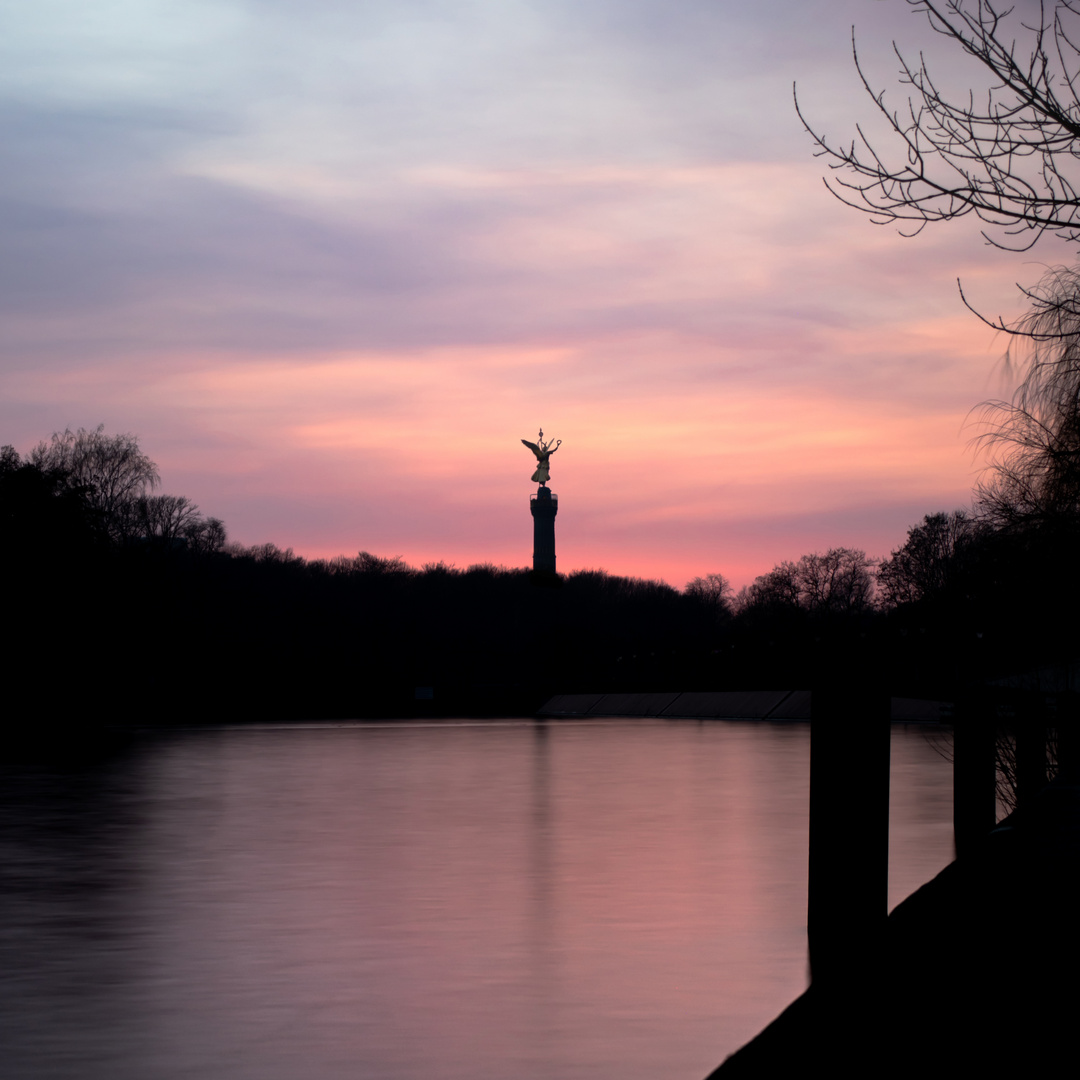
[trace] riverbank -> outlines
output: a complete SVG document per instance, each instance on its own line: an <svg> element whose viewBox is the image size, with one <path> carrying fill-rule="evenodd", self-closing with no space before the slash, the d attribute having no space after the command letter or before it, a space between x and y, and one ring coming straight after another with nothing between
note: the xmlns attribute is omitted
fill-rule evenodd
<svg viewBox="0 0 1080 1080"><path fill-rule="evenodd" d="M709 1080L732 1080L801 1074L819 1067L831 1077L853 1077L1014 1077L1055 1074L1075 1067L1076 970L1080 959L1080 786L1054 784L1026 808L1005 819L973 852L954 862L897 907L888 918L883 944L867 948L863 965L831 984L815 983L759 1035L710 1074Z"/></svg>
<svg viewBox="0 0 1080 1080"><path fill-rule="evenodd" d="M553 696L538 710L537 716L555 718L600 717L646 717L680 719L746 719L808 721L811 716L811 695L809 690L771 690L767 691L737 691L565 694ZM938 723L949 720L951 711L947 703L920 699L893 697L891 715L894 721Z"/></svg>

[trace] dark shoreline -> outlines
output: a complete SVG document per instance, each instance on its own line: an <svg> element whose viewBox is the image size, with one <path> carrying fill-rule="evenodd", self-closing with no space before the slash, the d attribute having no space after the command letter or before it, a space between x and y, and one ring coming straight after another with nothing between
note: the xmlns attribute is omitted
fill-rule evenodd
<svg viewBox="0 0 1080 1080"><path fill-rule="evenodd" d="M708 1080L797 1075L819 1067L825 1075L845 1077L1014 1077L1067 1074L1075 1067L1078 992L1074 975L1080 958L1080 786L1055 782L1025 808L1007 817L969 853L956 860L892 911L881 943L868 942L858 966L830 982L816 982L760 1034L711 1073Z"/></svg>

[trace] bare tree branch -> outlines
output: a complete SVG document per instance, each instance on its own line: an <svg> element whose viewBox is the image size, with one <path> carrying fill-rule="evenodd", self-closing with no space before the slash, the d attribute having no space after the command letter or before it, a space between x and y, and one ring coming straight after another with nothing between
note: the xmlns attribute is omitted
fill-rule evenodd
<svg viewBox="0 0 1080 1080"><path fill-rule="evenodd" d="M806 119L796 93L795 105L799 118L836 174L825 186L844 203L869 214L876 223L899 223L904 235L915 235L929 223L973 214L988 227L982 231L989 244L1009 250L1027 250L1048 231L1069 240L1080 240L1080 100L1076 94L1080 73L1080 11L1075 0L1056 0L1051 13L1040 3L1036 22L1028 24L987 0L905 0L914 9L926 15L931 28L983 65L993 79L979 102L974 91L955 101L939 89L921 52L917 63L909 61L894 43L902 84L911 88L905 111L890 111L883 91L876 91L863 68L852 32L853 59L862 85L895 138L888 155L875 147L859 125L851 145L834 143ZM1027 36L1024 51L1010 35L1015 28Z"/></svg>

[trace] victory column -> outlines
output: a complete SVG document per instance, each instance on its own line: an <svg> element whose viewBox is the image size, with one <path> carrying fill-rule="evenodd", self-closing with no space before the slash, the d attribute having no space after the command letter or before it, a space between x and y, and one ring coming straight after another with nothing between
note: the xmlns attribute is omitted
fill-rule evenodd
<svg viewBox="0 0 1080 1080"><path fill-rule="evenodd" d="M556 570L554 522L558 508L558 497L546 486L550 476L549 458L561 446L561 440L544 440L542 428L539 430L538 443L521 440L536 456L538 466L530 479L539 484L536 494L530 497L531 511L534 521L533 571L554 575Z"/></svg>

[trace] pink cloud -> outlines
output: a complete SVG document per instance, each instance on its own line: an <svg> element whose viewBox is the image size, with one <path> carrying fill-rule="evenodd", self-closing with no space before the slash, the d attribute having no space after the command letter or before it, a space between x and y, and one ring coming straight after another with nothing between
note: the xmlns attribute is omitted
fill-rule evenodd
<svg viewBox="0 0 1080 1080"><path fill-rule="evenodd" d="M62 66L41 86L29 68L13 144L20 167L1 176L5 326L0 408L7 440L24 449L53 430L83 425L137 432L172 490L192 497L245 544L270 540L312 556L369 550L415 560L529 562L529 456L518 440L544 430L566 441L554 461L561 568L593 566L675 582L718 569L740 583L808 550L846 543L884 555L924 513L963 503L974 475L963 420L979 399L1002 392L990 375L1003 345L958 303L957 276L988 315L1016 313L1015 282L1036 279L1039 269L986 246L966 222L907 241L845 209L821 188L821 169L789 103L791 78L802 79L825 124L849 126L864 106L848 58L848 20L857 14L889 61L888 35L915 32L905 5L839 4L812 15L795 3L767 22L752 8L634 9L634 17L535 10L532 35L498 18L435 21L440 48L384 10L393 62L356 36L371 64L310 65L341 50L340 35L282 8L264 31L278 45L263 55L235 25L197 53L217 81L210 112L203 86L163 87L153 108L102 77L90 53ZM318 71L285 98L264 93L278 77ZM572 23L581 52L561 48ZM162 65L183 83L185 64Z"/></svg>

